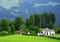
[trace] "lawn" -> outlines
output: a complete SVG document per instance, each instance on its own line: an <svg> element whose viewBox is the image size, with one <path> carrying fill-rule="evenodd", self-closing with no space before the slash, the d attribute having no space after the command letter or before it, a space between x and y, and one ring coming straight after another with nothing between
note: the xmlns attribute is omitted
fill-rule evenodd
<svg viewBox="0 0 60 42"><path fill-rule="evenodd" d="M8 36L0 37L0 42L60 42L60 40L58 39L50 38L39 36L30 36L18 35L10 35ZM60 38L60 35L56 36L54 37Z"/></svg>

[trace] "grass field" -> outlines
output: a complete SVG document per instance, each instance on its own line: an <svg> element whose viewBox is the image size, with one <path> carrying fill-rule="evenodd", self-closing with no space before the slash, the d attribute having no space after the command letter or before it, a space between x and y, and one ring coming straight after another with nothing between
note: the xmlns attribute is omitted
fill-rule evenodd
<svg viewBox="0 0 60 42"><path fill-rule="evenodd" d="M0 42L60 42L60 40L59 39L51 38L44 37L38 36L30 36L18 35L10 35L8 36L0 37ZM60 38L60 35L56 36L54 37Z"/></svg>

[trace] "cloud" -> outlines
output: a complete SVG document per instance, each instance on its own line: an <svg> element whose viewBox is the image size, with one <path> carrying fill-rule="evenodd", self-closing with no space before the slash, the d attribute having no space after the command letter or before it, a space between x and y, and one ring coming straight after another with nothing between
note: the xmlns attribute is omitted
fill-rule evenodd
<svg viewBox="0 0 60 42"><path fill-rule="evenodd" d="M13 12L10 13L15 16L19 16L19 15Z"/></svg>
<svg viewBox="0 0 60 42"><path fill-rule="evenodd" d="M17 12L20 10L16 9L13 11Z"/></svg>
<svg viewBox="0 0 60 42"><path fill-rule="evenodd" d="M28 14L29 14L29 10L27 9L24 11Z"/></svg>
<svg viewBox="0 0 60 42"><path fill-rule="evenodd" d="M19 0L0 0L0 6L4 7L2 8L10 9L12 7L19 6Z"/></svg>
<svg viewBox="0 0 60 42"><path fill-rule="evenodd" d="M34 5L32 6L35 7L46 6L55 6L60 5L60 3L56 2L48 2L47 4L43 4L37 3Z"/></svg>

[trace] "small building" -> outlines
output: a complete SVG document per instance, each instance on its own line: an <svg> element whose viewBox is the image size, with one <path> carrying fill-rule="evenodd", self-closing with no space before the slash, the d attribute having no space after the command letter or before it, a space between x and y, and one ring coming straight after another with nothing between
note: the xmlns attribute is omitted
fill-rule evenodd
<svg viewBox="0 0 60 42"><path fill-rule="evenodd" d="M50 36L55 35L55 30L49 29L50 28L46 28L42 30L43 31L37 34L38 36L41 35L46 35Z"/></svg>
<svg viewBox="0 0 60 42"><path fill-rule="evenodd" d="M19 34L25 33L24 30L19 30L15 32L17 32L17 34Z"/></svg>

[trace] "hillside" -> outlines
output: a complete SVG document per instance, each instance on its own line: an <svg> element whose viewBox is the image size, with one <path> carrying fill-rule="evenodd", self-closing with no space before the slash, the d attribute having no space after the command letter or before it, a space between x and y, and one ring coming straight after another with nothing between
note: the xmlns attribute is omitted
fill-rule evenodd
<svg viewBox="0 0 60 42"><path fill-rule="evenodd" d="M54 39L45 37L37 36L30 36L18 35L9 35L11 36L0 37L0 42L59 42L60 40L59 39L55 39L54 37ZM56 36L60 37L59 35Z"/></svg>

